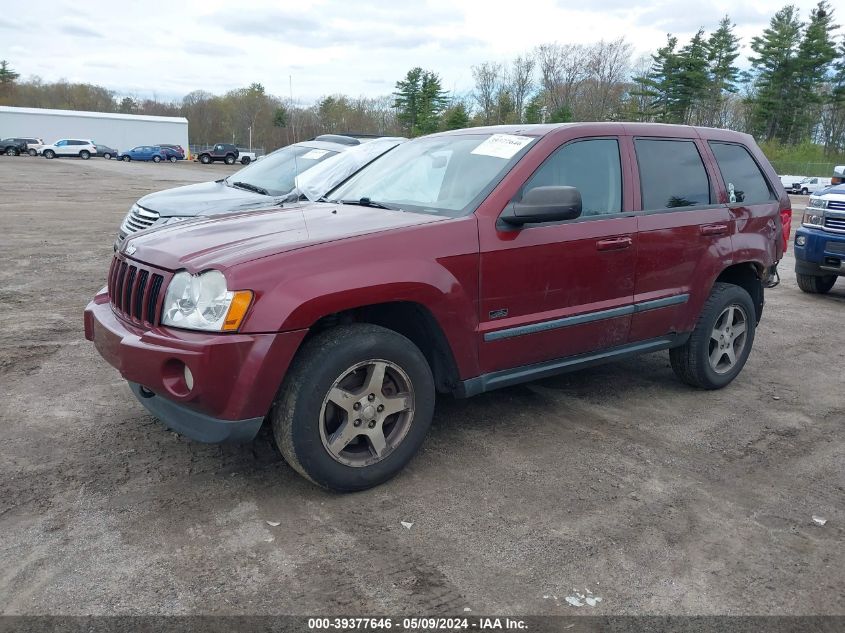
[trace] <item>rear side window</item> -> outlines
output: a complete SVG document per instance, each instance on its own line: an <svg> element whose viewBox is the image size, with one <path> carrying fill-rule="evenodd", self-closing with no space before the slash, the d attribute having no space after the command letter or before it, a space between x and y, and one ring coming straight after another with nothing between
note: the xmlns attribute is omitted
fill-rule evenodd
<svg viewBox="0 0 845 633"><path fill-rule="evenodd" d="M773 200L774 196L764 176L746 148L740 145L724 143L711 142L710 146L715 156L731 202L750 204L764 203Z"/></svg>
<svg viewBox="0 0 845 633"><path fill-rule="evenodd" d="M636 139L635 144L640 176L642 197L642 206L644 210L655 210L706 205L711 203L709 180L702 159L694 142L685 140Z"/></svg>
<svg viewBox="0 0 845 633"><path fill-rule="evenodd" d="M536 187L545 186L572 186L578 189L582 197L582 217L621 213L622 184L619 147L617 139L589 139L570 143L556 150L539 168L524 186L523 191Z"/></svg>

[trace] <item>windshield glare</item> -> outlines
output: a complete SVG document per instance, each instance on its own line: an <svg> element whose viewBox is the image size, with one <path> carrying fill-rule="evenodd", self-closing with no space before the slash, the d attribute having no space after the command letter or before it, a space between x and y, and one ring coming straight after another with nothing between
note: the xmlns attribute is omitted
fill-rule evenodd
<svg viewBox="0 0 845 633"><path fill-rule="evenodd" d="M501 134L468 134L421 138L402 144L374 162L329 194L331 201L358 201L363 198L392 207L456 217L472 211L480 200L519 159L534 140L530 137Z"/></svg>
<svg viewBox="0 0 845 633"><path fill-rule="evenodd" d="M243 169L228 177L226 181L230 186L237 182L244 182L267 191L269 195L283 195L288 193L294 188L296 176L337 153L330 150L314 148L303 145L292 145L273 152L260 161L256 161Z"/></svg>

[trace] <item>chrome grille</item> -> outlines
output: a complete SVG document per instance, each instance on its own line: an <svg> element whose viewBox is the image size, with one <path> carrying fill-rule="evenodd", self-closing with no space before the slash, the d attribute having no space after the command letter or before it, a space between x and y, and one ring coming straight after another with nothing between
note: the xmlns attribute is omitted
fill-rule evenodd
<svg viewBox="0 0 845 633"><path fill-rule="evenodd" d="M826 214L824 220L824 228L834 231L838 231L845 232L845 216L831 216Z"/></svg>
<svg viewBox="0 0 845 633"><path fill-rule="evenodd" d="M128 235L150 227L160 218L160 213L146 209L134 203L132 207L126 216L121 226L121 230Z"/></svg>
<svg viewBox="0 0 845 633"><path fill-rule="evenodd" d="M832 201L828 201L828 205L827 208L834 210L838 210L845 211L845 201L836 201L830 200Z"/></svg>
<svg viewBox="0 0 845 633"><path fill-rule="evenodd" d="M165 273L156 271L134 262L128 262L117 255L113 259L109 272L107 288L113 310L125 319L140 325L151 326L158 325L159 321L158 316L160 312L163 298L161 292L165 279Z"/></svg>

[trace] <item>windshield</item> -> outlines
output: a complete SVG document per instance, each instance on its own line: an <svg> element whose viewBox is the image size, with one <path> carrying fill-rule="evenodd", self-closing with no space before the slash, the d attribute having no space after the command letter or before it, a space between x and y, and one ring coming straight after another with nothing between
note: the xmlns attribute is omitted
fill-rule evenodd
<svg viewBox="0 0 845 633"><path fill-rule="evenodd" d="M472 211L525 152L535 138L505 134L468 134L420 138L403 144L365 168L347 182L330 193L329 198L333 201L369 204L456 217Z"/></svg>
<svg viewBox="0 0 845 633"><path fill-rule="evenodd" d="M408 139L400 137L386 137L373 140L351 148L328 159L311 169L296 177L296 187L288 198L296 200L303 196L310 201L317 201L324 197L330 190L337 186L357 171L377 158Z"/></svg>
<svg viewBox="0 0 845 633"><path fill-rule="evenodd" d="M271 153L261 160L253 163L226 179L226 183L233 187L237 183L243 183L265 191L270 195L283 195L288 193L294 188L296 176L337 153L330 150L314 148L302 145L292 145Z"/></svg>

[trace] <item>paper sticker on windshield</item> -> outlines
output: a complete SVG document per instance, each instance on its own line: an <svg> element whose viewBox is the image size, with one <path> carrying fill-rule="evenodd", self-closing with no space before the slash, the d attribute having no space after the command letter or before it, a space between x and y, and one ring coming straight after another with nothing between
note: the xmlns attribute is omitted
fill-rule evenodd
<svg viewBox="0 0 845 633"><path fill-rule="evenodd" d="M524 147L532 141L533 137L520 136L505 134L494 134L480 144L471 152L472 154L496 157L506 159L510 159Z"/></svg>
<svg viewBox="0 0 845 633"><path fill-rule="evenodd" d="M313 160L320 159L328 153L328 150L313 149L302 155L302 159L308 159Z"/></svg>

